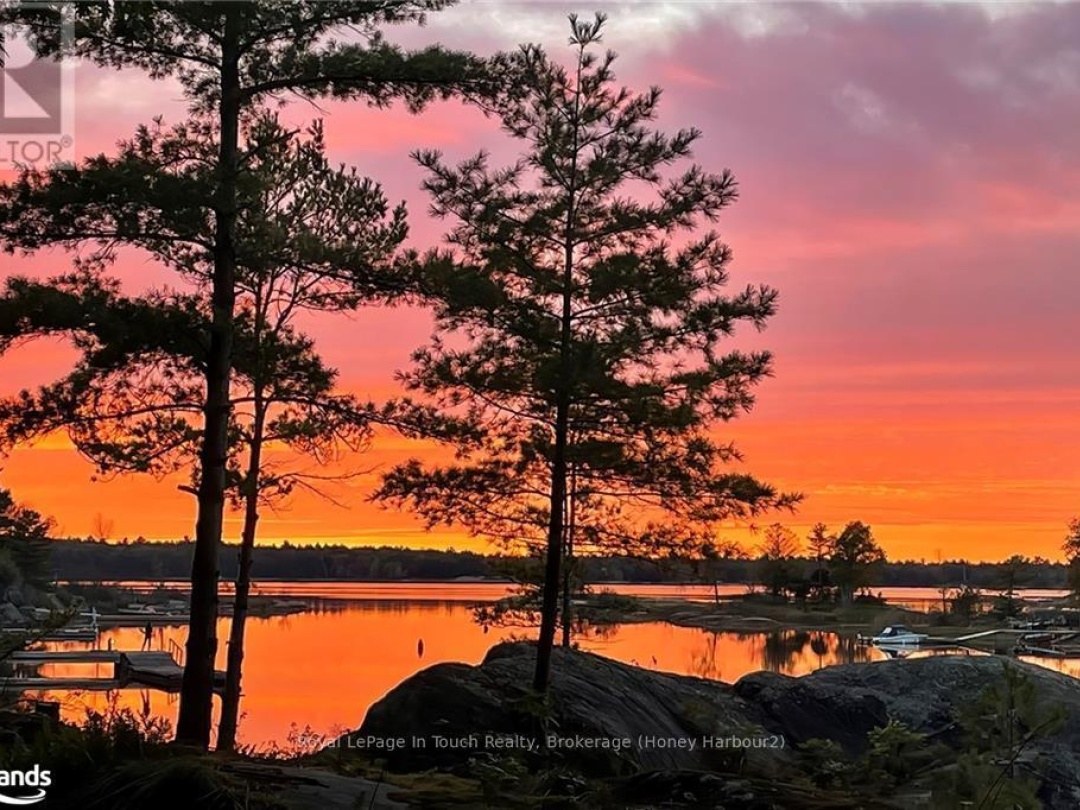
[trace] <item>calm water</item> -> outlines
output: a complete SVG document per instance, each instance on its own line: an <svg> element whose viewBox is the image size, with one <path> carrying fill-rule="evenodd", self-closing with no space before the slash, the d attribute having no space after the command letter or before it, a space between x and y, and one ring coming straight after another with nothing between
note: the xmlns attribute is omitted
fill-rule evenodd
<svg viewBox="0 0 1080 810"><path fill-rule="evenodd" d="M417 670L445 660L479 663L493 643L531 633L519 628L484 630L473 621L472 605L501 596L503 586L488 584L419 585L293 584L263 583L259 592L287 594L310 602L312 610L303 614L248 619L245 654L243 716L240 733L242 743L259 746L288 745L290 733L307 728L315 735L330 735L359 726L369 705ZM885 656L879 651L856 645L853 639L822 632L719 633L647 622L595 629L579 638L582 648L656 670L733 681L749 672L765 669L800 676L832 664L876 660ZM102 710L111 704L175 720L177 697L153 690L126 689L113 692L50 692L36 695L61 702L64 716L77 721L90 709ZM43 676L112 677L112 664L48 664L39 670ZM98 646L124 650L142 647L142 628L134 627L104 631ZM185 627L158 627L151 648L168 650L170 641L183 646ZM228 619L221 619L218 631L222 645L217 666L224 670L224 640L228 634ZM52 649L86 649L93 645L76 642L51 643ZM1067 661L1050 664L1075 675ZM423 655L418 654L418 641L423 640Z"/></svg>
<svg viewBox="0 0 1080 810"><path fill-rule="evenodd" d="M265 580L253 586L253 594L267 596L281 596L355 600L384 599L392 600L470 602L493 601L510 594L513 586L494 582L460 581L435 583L328 581ZM747 593L744 584L721 584L715 589L710 585L686 584L650 584L604 583L594 588L626 595L712 602L718 594L721 598L737 597ZM886 587L873 590L893 604L918 609L934 608L941 604L941 590L934 587ZM1016 596L1032 600L1059 598L1067 595L1067 590L1019 589ZM136 591L148 592L160 584L143 581L121 581L103 584L120 586ZM188 581L162 581L163 585L176 590L187 590ZM232 582L221 582L222 594L231 594Z"/></svg>

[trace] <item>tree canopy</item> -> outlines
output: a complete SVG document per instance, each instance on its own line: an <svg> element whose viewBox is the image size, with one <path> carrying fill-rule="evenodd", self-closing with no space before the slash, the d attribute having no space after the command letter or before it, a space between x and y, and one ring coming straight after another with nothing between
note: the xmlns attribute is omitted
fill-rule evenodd
<svg viewBox="0 0 1080 810"><path fill-rule="evenodd" d="M379 32L386 25L422 23L426 12L445 8L445 0L387 0L383 2L184 2L53 3L28 5L11 1L0 6L0 22L24 29L39 56L76 56L110 68L139 68L155 79L174 77L180 82L193 115L214 148L204 167L214 182L207 200L214 216L212 241L191 248L212 255L212 272L204 294L210 315L197 481L196 541L191 580L191 612L177 738L206 747L210 741L218 599L217 558L222 536L226 489L239 257L238 228L243 215L241 193L255 155L240 146L242 128L251 125L267 102L283 95L363 99L379 107L399 97L416 110L432 98L463 94L482 99L512 77L507 71L490 72L486 61L435 46L410 54L386 43ZM102 179L103 196L81 195L71 200L71 212L95 229L94 208L124 199L125 190L144 197L139 185L146 178L108 171ZM144 225L161 223L167 208L141 205L136 198L134 209L121 211L122 231L103 238L116 243L141 245L146 238L161 240L162 232ZM34 233L19 243L19 210L12 205L7 215L0 214L0 234L15 240L9 247L37 248ZM45 235L63 243L102 238L71 226ZM183 226L196 227L201 209L188 200L190 207L173 213L193 216ZM177 245L190 246L189 233L180 233ZM162 185L174 191L177 177L170 176ZM191 155L174 154L180 164L190 163ZM191 171L200 172L197 158Z"/></svg>
<svg viewBox="0 0 1080 810"><path fill-rule="evenodd" d="M735 350L728 341L740 324L761 329L776 310L776 290L757 285L727 293L731 252L716 232L699 227L714 221L738 194L731 172L711 173L688 161L699 132L690 128L668 135L652 129L661 94L655 87L640 95L615 85L612 54L596 54L604 19L571 21L574 61L568 70L536 47L523 47L514 57L526 82L523 97L506 99L498 110L503 130L523 145L516 163L496 169L482 153L451 166L435 151L418 152L414 159L429 172L425 184L435 217L451 221L444 249L419 258L419 286L435 309L438 331L430 345L414 352L414 366L402 376L407 386L442 407L447 423L475 424L477 431L452 437L457 453L454 463L427 467L414 460L385 476L378 498L408 504L432 523L455 523L495 540L541 548L547 557L537 687L546 686L544 653L553 625L561 559L570 525L577 548L659 554L705 541L699 527L792 505L799 500L728 466L741 459L733 444L717 439L717 426L752 407L752 387L771 372L770 354Z"/></svg>
<svg viewBox="0 0 1080 810"><path fill-rule="evenodd" d="M7 586L20 584L25 582L38 587L48 587L52 577L48 542L55 525L53 521L30 508L16 502L10 491L0 486L0 585Z"/></svg>

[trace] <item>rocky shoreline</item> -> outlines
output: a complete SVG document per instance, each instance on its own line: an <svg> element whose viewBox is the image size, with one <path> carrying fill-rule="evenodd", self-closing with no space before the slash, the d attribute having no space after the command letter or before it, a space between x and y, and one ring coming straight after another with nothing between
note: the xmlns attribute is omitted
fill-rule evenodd
<svg viewBox="0 0 1080 810"><path fill-rule="evenodd" d="M650 671L579 651L557 649L548 708L538 707L528 691L535 648L529 642L496 645L480 665L438 664L403 682L370 709L360 729L334 743L400 773L445 772L484 783L484 768L521 769L534 774L556 771L579 778L578 806L640 806L636 804L604 804L630 784L679 785L689 804L722 801L724 807L786 807L809 801L860 802L859 806L938 807L941 795L962 795L969 773L1009 772L995 780L1031 792L1050 810L1080 807L1080 682L1059 673L994 656L942 656L830 667L799 679L760 671L731 684ZM1011 764L1001 765L1004 751L979 746L974 739L1001 719L995 700L1008 705L1024 750L1010 752ZM881 786L863 779L877 767ZM898 748L880 762L883 745ZM1035 718L1057 713L1052 724Z"/></svg>
<svg viewBox="0 0 1080 810"><path fill-rule="evenodd" d="M24 628L32 624L39 618L35 612L47 611L61 613L69 607L56 593L46 592L24 583L20 585L13 585L4 589L0 603L0 628Z"/></svg>

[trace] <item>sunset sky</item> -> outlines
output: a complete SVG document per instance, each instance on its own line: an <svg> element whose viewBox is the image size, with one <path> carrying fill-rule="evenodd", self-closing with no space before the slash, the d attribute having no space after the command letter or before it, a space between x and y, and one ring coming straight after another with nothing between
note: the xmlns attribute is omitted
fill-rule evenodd
<svg viewBox="0 0 1080 810"><path fill-rule="evenodd" d="M466 3L433 16L425 29L389 31L389 38L412 47L434 42L487 54L531 40L568 56L566 13L608 12L605 44L619 53L617 77L632 88L663 87L660 128L700 127L704 134L694 157L709 170L732 169L742 193L719 227L734 251L733 284L767 283L780 289L780 314L754 343L775 351L775 378L760 386L755 411L729 428L755 475L808 496L796 514L777 517L801 533L818 520L834 526L855 518L871 524L891 558L999 559L1014 553L1057 557L1068 519L1080 511L1080 272L1080 3L716 4L675 0L661 4ZM324 116L332 156L381 181L391 199L408 202L414 246L432 246L438 239L409 151L439 147L453 160L487 148L498 165L515 155L518 147L476 111L446 102L415 118L403 110L375 111L358 104L290 105L291 121ZM0 482L37 509L55 516L65 533L87 534L100 514L114 536L173 538L193 533L194 502L171 483L139 478L91 484L91 470L61 438L16 451L4 464ZM348 388L379 398L395 393L393 373L429 335L430 319L421 311L366 311L304 324ZM346 509L303 495L260 523L263 539L484 547L450 532L427 536L415 519L364 503L373 474L334 492ZM185 111L176 85L82 66L76 76L76 143L80 154L98 153L158 113L175 122ZM38 343L0 358L0 394L45 382L64 371L73 354L61 345ZM169 281L171 276L139 255L127 255L115 270L133 290ZM47 275L67 269L67 257L3 258L3 272ZM417 452L409 443L387 436L356 467L382 467ZM238 539L239 515L228 522L229 539Z"/></svg>

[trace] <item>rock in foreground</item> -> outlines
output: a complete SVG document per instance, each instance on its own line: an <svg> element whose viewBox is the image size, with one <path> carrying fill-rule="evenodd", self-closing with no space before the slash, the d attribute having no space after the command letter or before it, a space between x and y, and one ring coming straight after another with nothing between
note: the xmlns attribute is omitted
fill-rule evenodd
<svg viewBox="0 0 1080 810"><path fill-rule="evenodd" d="M590 654L556 649L553 667L551 701L556 713L547 733L559 736L567 755L591 772L609 774L646 769L707 767L717 758L699 744L691 748L688 741L710 734L713 728L739 728L756 713L730 686L707 680L656 673ZM524 642L497 645L478 667L455 663L439 664L417 673L371 707L360 730L345 744L370 748L394 769L411 770L458 764L479 751L527 750L541 738L536 702L529 694L536 648Z"/></svg>
<svg viewBox="0 0 1080 810"><path fill-rule="evenodd" d="M730 771L735 756L743 769L766 775L800 768L800 747L812 739L833 741L852 762L866 752L869 732L894 720L957 752L967 743L957 724L959 711L1006 682L1005 669L1021 674L1026 687L1041 704L1061 712L1065 717L1025 749L1025 762L1038 758L1042 800L1049 807L1080 807L1080 693L1080 681L1039 667L987 656L943 656L831 667L799 679L763 672L746 676L733 686L697 678L653 672L583 652L556 649L554 656L548 732L560 738L563 761L593 777L665 770ZM372 706L360 729L339 743L366 750L396 771L461 766L482 751L531 755L542 735L537 704L529 691L536 648L528 642L494 646L481 665L439 664L414 675Z"/></svg>

